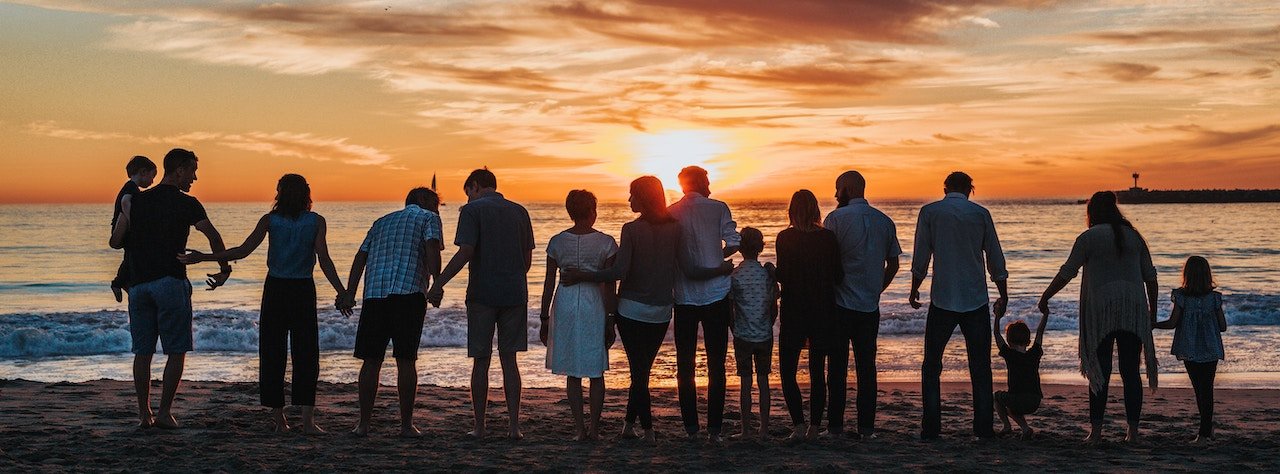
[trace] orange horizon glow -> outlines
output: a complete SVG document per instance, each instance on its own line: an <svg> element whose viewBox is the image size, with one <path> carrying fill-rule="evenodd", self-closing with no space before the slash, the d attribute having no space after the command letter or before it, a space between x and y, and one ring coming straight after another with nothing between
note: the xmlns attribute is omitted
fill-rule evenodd
<svg viewBox="0 0 1280 474"><path fill-rule="evenodd" d="M937 198L945 174L960 169L974 176L979 199L1088 197L1093 191L1126 189L1135 170L1150 189L1280 189L1280 5L1256 2L1141 4L1120 0L1077 2L986 0L955 5L929 1L610 0L598 2L560 0L447 2L419 1L292 3L225 2L172 4L158 1L77 3L58 0L0 1L0 48L7 62L0 83L0 203L109 202L126 178L123 164L138 153L159 161L173 146L194 150L202 161L192 194L208 202L270 201L279 175L296 172L309 178L317 201L394 201L435 174L446 201L461 202L461 183L469 171L486 165L497 174L503 194L524 201L560 201L569 189L590 189L606 201L623 201L631 178L653 173L671 190L680 167L697 164L709 170L714 196L728 200L779 200L804 187L827 198L839 173L855 168L867 176L871 200Z"/></svg>

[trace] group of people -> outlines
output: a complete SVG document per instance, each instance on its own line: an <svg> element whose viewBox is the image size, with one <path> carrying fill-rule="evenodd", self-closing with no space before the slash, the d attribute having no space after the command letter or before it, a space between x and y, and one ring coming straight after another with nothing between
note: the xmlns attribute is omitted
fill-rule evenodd
<svg viewBox="0 0 1280 474"><path fill-rule="evenodd" d="M788 207L789 226L775 238L776 263L760 263L765 238L755 227L738 228L726 203L713 199L706 170L692 165L678 174L683 197L669 206L662 182L648 175L631 181L629 202L636 219L623 225L618 239L596 230L597 198L586 190L569 191L564 204L572 225L549 240L539 316L548 370L564 377L578 440L599 439L609 349L619 338L628 362L630 385L621 437L656 439L649 386L651 369L670 328L674 324L679 404L685 435L696 440L702 430L695 373L699 337L706 351L706 439L718 444L723 438L727 354L732 342L740 383L741 437L768 438L774 327L778 322L778 368L795 442L826 436L876 437L876 357L881 295L899 273L900 248L893 220L867 202L865 178L852 170L836 179L837 208L823 218L813 192L797 190ZM388 342L396 362L401 436L421 436L412 419L417 385L416 359L427 307L441 305L446 285L466 266L467 355L473 360L471 387L475 437L485 437L489 373L496 337L509 423L507 437L519 440L521 379L516 356L528 346L527 275L532 266L535 243L528 210L499 193L496 176L487 169L474 170L462 185L468 201L459 211L453 258L443 265L444 242L437 193L424 187L410 190L401 209L375 220L360 246L344 286L328 253L325 219L311 210L310 187L302 176L290 173L278 180L276 202L241 245L228 250L199 202L189 194L199 162L193 152L177 148L166 154L162 181L144 192L157 173L151 161L138 156L125 168L131 177L118 198L110 245L126 252L113 288L127 291L140 426L179 427L171 411L187 352L192 350L192 291L184 265L216 260L221 271L207 276L210 291L224 284L232 272L228 262L243 258L269 239L260 321L260 392L277 430L290 430L283 408L286 358L293 356L291 402L302 409L304 433L323 433L313 418L319 361L314 265L318 263L336 293L335 306L345 315L354 314L360 280L364 283L354 354L363 361L359 376L359 420L353 433L367 435ZM923 416L920 439L938 438L942 430L940 377L944 350L957 326L964 338L973 390L973 433L980 438L995 436L993 413L998 413L1006 433L1014 420L1026 438L1033 434L1024 417L1037 411L1042 398L1038 371L1050 299L1083 269L1079 316L1081 369L1089 381L1091 440L1100 440L1113 354L1118 353L1130 438L1137 437L1142 398L1138 353L1144 353L1150 386L1157 387L1152 328L1176 329L1172 352L1187 364L1201 414L1200 438L1212 438L1212 388L1226 323L1207 260L1190 257L1169 320L1157 322L1158 286L1146 241L1119 211L1114 193L1097 192L1087 205L1088 229L1077 238L1069 257L1039 301L1041 316L1034 340L1022 321L1000 327L1008 305L1008 271L990 211L968 199L974 187L970 176L958 171L944 179L944 198L920 209L911 259L910 306L921 309L920 287L931 276L922 368ZM150 367L158 339L167 357L159 413L151 412ZM1009 370L1007 391L993 392L991 358L992 337ZM856 377L856 428L844 429L850 353ZM207 236L212 252L184 251L191 226ZM809 380L808 413L797 378L801 355L807 351ZM759 388L758 430L752 424L753 381ZM986 279L990 278L999 295L991 302ZM582 379L588 379L588 396L584 407Z"/></svg>

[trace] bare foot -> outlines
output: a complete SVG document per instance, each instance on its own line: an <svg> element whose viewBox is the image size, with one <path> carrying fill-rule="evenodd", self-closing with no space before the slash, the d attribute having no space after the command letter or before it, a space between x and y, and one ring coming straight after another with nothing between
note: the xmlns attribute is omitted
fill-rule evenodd
<svg viewBox="0 0 1280 474"><path fill-rule="evenodd" d="M351 430L351 434L359 437L363 437L368 436L369 432L369 424L366 422L360 422Z"/></svg>
<svg viewBox="0 0 1280 474"><path fill-rule="evenodd" d="M708 443L713 446L717 447L722 445L724 441L720 434L709 434L708 439Z"/></svg>
<svg viewBox="0 0 1280 474"><path fill-rule="evenodd" d="M810 425L807 431L805 436L806 440L811 441L818 439L820 432L820 428L816 425Z"/></svg>
<svg viewBox="0 0 1280 474"><path fill-rule="evenodd" d="M640 437L637 433L634 424L628 423L624 423L622 431L615 438L615 440L636 439Z"/></svg>
<svg viewBox="0 0 1280 474"><path fill-rule="evenodd" d="M794 425L792 434L787 437L784 441L790 444L798 443L805 440L806 436L807 426L805 425Z"/></svg>
<svg viewBox="0 0 1280 474"><path fill-rule="evenodd" d="M578 431L574 438L573 437L573 441L578 442L582 442L587 440L588 436L586 432L584 431Z"/></svg>
<svg viewBox="0 0 1280 474"><path fill-rule="evenodd" d="M656 444L656 432L653 429L647 430L642 440L651 445Z"/></svg>
<svg viewBox="0 0 1280 474"><path fill-rule="evenodd" d="M182 427L175 418L170 414L162 414L154 421L154 426L164 429L179 429Z"/></svg>
<svg viewBox="0 0 1280 474"><path fill-rule="evenodd" d="M485 436L485 431L482 429L476 429L478 430L473 430L466 433L466 436L475 440L483 440Z"/></svg>
<svg viewBox="0 0 1280 474"><path fill-rule="evenodd" d="M1207 443L1211 443L1215 441L1215 439L1212 435L1204 436L1198 436L1191 441L1195 444Z"/></svg>
<svg viewBox="0 0 1280 474"><path fill-rule="evenodd" d="M761 430L757 438L761 443L766 443L770 441L770 436L768 430Z"/></svg>
<svg viewBox="0 0 1280 474"><path fill-rule="evenodd" d="M1004 426L998 433L997 431L997 436L1007 436L1011 434L1013 429L1009 426Z"/></svg>
<svg viewBox="0 0 1280 474"><path fill-rule="evenodd" d="M1025 440L1029 440L1033 439L1036 434L1034 430L1029 427L1021 430L1020 439Z"/></svg>
<svg viewBox="0 0 1280 474"><path fill-rule="evenodd" d="M119 303L123 301L123 293L122 288L113 286L112 285L111 290L115 299L115 301Z"/></svg>
<svg viewBox="0 0 1280 474"><path fill-rule="evenodd" d="M1102 442L1102 433L1100 428L1093 428L1090 433L1083 441L1088 444L1094 444Z"/></svg>
<svg viewBox="0 0 1280 474"><path fill-rule="evenodd" d="M417 438L422 437L422 433L416 426L412 425L402 426L398 436L402 438Z"/></svg>
<svg viewBox="0 0 1280 474"><path fill-rule="evenodd" d="M520 441L524 439L524 435L520 431L516 430L511 430L508 435L508 439L511 441Z"/></svg>
<svg viewBox="0 0 1280 474"><path fill-rule="evenodd" d="M271 425L270 432L281 433L289 432L291 429L282 410L274 410L270 421Z"/></svg>
<svg viewBox="0 0 1280 474"><path fill-rule="evenodd" d="M591 442L597 442L601 440L601 436L600 436L598 428L592 428L587 431L585 440Z"/></svg>
<svg viewBox="0 0 1280 474"><path fill-rule="evenodd" d="M328 433L317 425L313 423L304 425L303 430L304 435L323 435Z"/></svg>
<svg viewBox="0 0 1280 474"><path fill-rule="evenodd" d="M1133 443L1139 441L1140 438L1139 433L1136 427L1130 427L1127 432L1124 442L1129 443Z"/></svg>
<svg viewBox="0 0 1280 474"><path fill-rule="evenodd" d="M730 435L729 438L731 440L746 440L751 438L755 436L755 434L752 430L748 429L744 429L739 433Z"/></svg>
<svg viewBox="0 0 1280 474"><path fill-rule="evenodd" d="M152 428L155 424L155 420L153 416L149 415L144 418L140 418L139 424L138 425L138 429L147 429Z"/></svg>

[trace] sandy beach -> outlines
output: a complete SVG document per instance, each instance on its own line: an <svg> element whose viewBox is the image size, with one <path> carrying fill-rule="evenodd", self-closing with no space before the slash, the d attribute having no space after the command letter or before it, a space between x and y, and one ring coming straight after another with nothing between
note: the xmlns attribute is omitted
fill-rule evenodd
<svg viewBox="0 0 1280 474"><path fill-rule="evenodd" d="M785 446L781 441L790 428L780 396L774 391L772 443L730 441L720 448L683 440L674 389L655 389L657 446L633 440L582 444L571 442L572 427L562 389L529 389L524 392L524 442L513 443L500 437L506 411L497 389L490 409L491 438L474 442L463 435L470 423L470 406L466 389L422 386L418 400L418 424L426 436L414 440L395 439L396 415L392 389L383 388L375 416L375 433L364 439L345 434L355 420L355 386L347 384L321 384L319 421L331 434L316 437L267 433L266 411L257 405L257 386L250 383L186 382L180 391L176 413L186 427L176 431L134 428L133 393L129 382L103 380L84 383L46 383L0 380L0 469L7 471L335 471L340 470L659 471L848 471L852 470L1151 471L1179 470L1204 471L1280 470L1280 390L1218 390L1218 440L1209 445L1193 445L1195 410L1190 389L1164 389L1147 398L1143 420L1144 440L1131 444L1123 443L1122 405L1113 396L1106 442L1099 445L1081 444L1087 420L1085 387L1045 384L1046 401L1031 421L1039 436L1027 443L1012 437L981 441L971 439L968 385L944 383L944 432L941 440L924 442L913 439L919 427L919 384L881 384L878 440L837 439ZM606 402L605 435L612 438L620 429L626 391L611 387ZM738 429L736 401L729 402L726 431Z"/></svg>

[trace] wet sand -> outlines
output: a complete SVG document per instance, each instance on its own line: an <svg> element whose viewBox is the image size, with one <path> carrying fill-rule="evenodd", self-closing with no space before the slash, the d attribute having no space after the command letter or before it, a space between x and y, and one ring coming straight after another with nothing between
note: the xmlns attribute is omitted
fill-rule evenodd
<svg viewBox="0 0 1280 474"><path fill-rule="evenodd" d="M1137 443L1123 443L1123 407L1113 388L1106 442L1093 446L1081 443L1087 424L1087 393L1083 386L1044 385L1046 398L1039 412L1028 419L1039 435L1029 442L1010 437L987 440L972 440L969 385L944 383L943 438L926 442L913 439L919 430L920 402L918 383L882 383L876 440L833 439L786 446L781 440L791 429L779 390L774 390L771 443L729 441L719 448L684 439L674 389L655 389L657 446L634 440L576 444L563 389L527 389L523 400L525 441L504 440L506 409L499 389L494 388L489 413L490 437L479 442L463 436L472 423L468 391L460 388L421 387L417 402L417 423L426 436L409 440L395 438L397 423L393 389L382 389L374 420L374 431L367 439L346 435L356 419L356 392L352 384L321 384L317 419L330 435L270 434L265 410L257 405L257 386L250 383L185 382L174 412L185 425L183 430L136 429L132 387L128 382L103 380L84 383L46 383L0 380L0 469L7 471L328 471L347 470L390 471L494 470L507 471L847 471L854 470L1149 471L1182 470L1201 471L1280 470L1280 390L1217 390L1218 440L1208 445L1191 445L1197 417L1190 389L1164 389L1146 398L1142 427L1145 437ZM612 388L606 398L604 437L617 435L625 408L625 389ZM735 387L731 387L726 416L726 433L739 429ZM846 415L850 426L854 415L852 390ZM297 412L290 408L291 421L297 422Z"/></svg>

